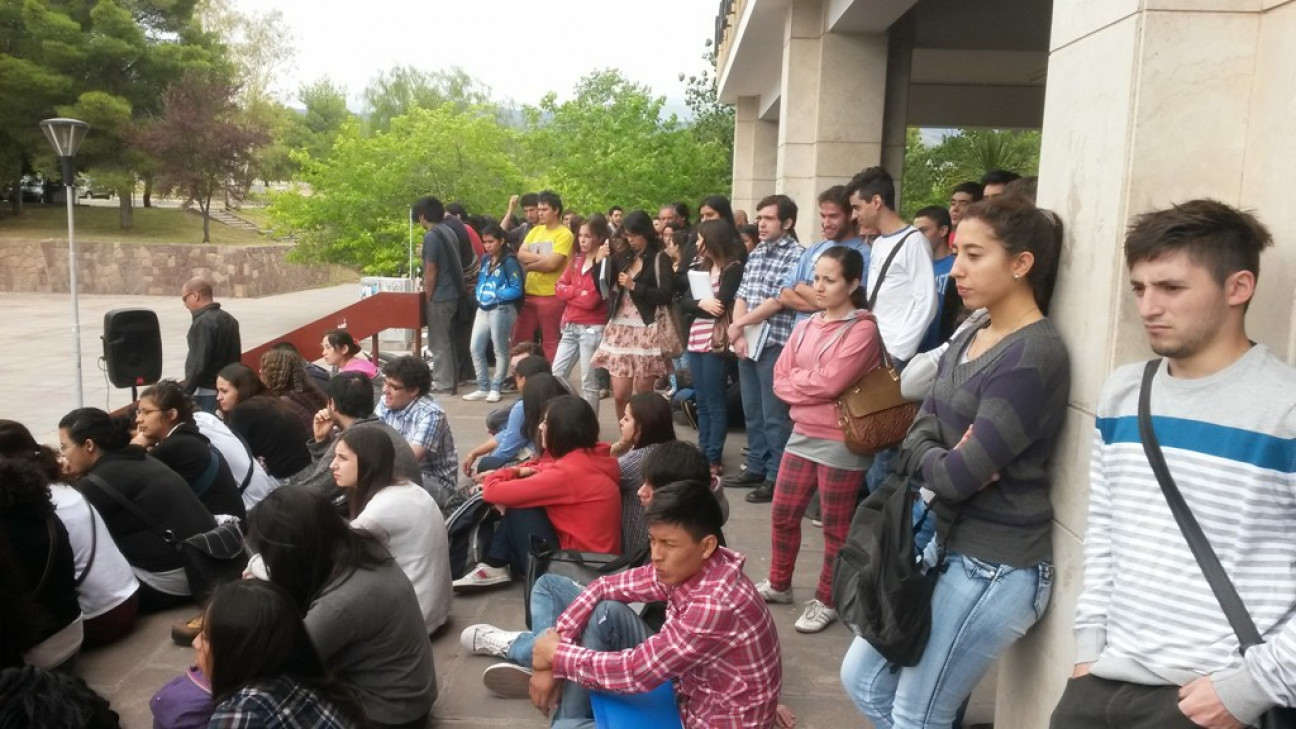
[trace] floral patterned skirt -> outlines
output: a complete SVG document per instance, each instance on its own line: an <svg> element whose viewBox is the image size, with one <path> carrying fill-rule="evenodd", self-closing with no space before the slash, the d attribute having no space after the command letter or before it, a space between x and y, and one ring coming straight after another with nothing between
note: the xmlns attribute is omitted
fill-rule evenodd
<svg viewBox="0 0 1296 729"><path fill-rule="evenodd" d="M656 322L644 325L637 309L631 307L629 313L624 308L605 328L602 340L591 362L591 367L605 367L613 377L635 377L664 376L671 373L670 363L662 354L659 342Z"/></svg>

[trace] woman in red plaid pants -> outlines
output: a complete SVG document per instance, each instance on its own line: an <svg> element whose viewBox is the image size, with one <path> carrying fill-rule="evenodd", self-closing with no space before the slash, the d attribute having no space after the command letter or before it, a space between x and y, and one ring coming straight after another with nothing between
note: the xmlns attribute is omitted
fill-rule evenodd
<svg viewBox="0 0 1296 729"><path fill-rule="evenodd" d="M821 312L797 324L775 366L774 393L789 405L793 427L775 483L772 520L773 550L769 578L755 586L767 603L792 603L791 581L801 538L801 522L812 495L819 490L825 543L824 558L816 591L795 626L800 633L820 632L837 618L831 595L832 563L847 534L862 480L873 458L856 454L846 448L835 410L835 398L863 374L879 366L883 350L875 319L864 307L864 259L858 251L844 247L830 247L815 262L813 287Z"/></svg>

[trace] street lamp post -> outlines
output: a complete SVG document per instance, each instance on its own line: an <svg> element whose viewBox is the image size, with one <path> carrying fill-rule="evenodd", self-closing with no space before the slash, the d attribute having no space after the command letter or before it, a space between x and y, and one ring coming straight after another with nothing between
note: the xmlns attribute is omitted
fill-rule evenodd
<svg viewBox="0 0 1296 729"><path fill-rule="evenodd" d="M66 192L69 268L73 331L77 408L84 406L80 325L79 314L76 251L74 233L75 170L74 158L89 129L88 124L79 120L67 118L52 118L40 122L40 127L53 147L59 159Z"/></svg>

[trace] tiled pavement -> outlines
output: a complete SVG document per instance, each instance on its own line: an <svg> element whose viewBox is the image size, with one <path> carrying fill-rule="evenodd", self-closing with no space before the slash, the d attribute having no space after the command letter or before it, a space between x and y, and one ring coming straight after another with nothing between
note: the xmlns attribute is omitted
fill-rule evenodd
<svg viewBox="0 0 1296 729"><path fill-rule="evenodd" d="M0 293L0 307L10 339L9 356L0 359L0 417L21 420L44 442L55 442L57 419L74 407L70 304L67 295ZM490 659L459 654L458 632L470 623L487 622L505 627L522 625L521 588L517 587L455 600L450 626L432 643L441 693L434 710L434 727L544 727L545 721L526 701L502 701L489 697L479 678ZM128 729L151 727L148 699L159 687L183 670L192 658L192 650L172 645L168 634L170 622L192 611L179 610L144 618L131 637L115 646L81 655L76 671L110 700ZM838 668L851 636L840 623L815 636L799 635L792 626L800 611L800 605L772 607L782 641L785 701L798 714L798 726L814 728L868 727L846 697L838 681ZM166 375L177 376L182 371L189 314L174 297L81 296L82 339L86 406L116 408L129 402L129 390L109 390L99 367L103 314L114 308L152 308L161 320ZM223 300L224 307L239 319L245 348L259 344L359 298L357 284L257 299ZM740 492L730 491L731 517L725 531L732 545L748 555L747 574L757 581L766 574L769 555L768 506L746 504ZM464 450L484 437L483 417L494 406L451 398L444 401L458 446ZM806 521L794 585L799 600L811 598L823 549L819 532ZM987 722L993 706L994 681L991 677L976 692L968 721ZM726 443L726 465L737 469L745 437L734 430ZM605 438L616 434L610 401L603 402L600 413ZM694 431L680 427L680 438L696 439Z"/></svg>

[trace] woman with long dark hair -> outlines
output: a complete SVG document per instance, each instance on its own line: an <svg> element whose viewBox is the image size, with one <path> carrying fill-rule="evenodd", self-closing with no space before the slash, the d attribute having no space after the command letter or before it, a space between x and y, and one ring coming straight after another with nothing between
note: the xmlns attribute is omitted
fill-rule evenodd
<svg viewBox="0 0 1296 729"><path fill-rule="evenodd" d="M162 536L167 531L182 540L217 527L212 515L180 475L130 441L129 420L125 418L112 419L106 412L95 408L83 408L72 411L59 421L60 448L68 477L78 479L73 486L86 497L102 517L111 535L139 581L139 611L144 614L192 602L192 593L178 550ZM151 523L144 523L122 500L144 514Z"/></svg>
<svg viewBox="0 0 1296 729"><path fill-rule="evenodd" d="M672 302L672 265L647 213L638 209L625 216L623 229L630 249L624 253L610 256L606 282L612 294L612 318L604 330L603 338L590 366L607 368L612 380L612 391L618 419L622 416L630 396L636 392L651 392L656 379L670 373L669 361L663 352L656 317L658 309Z"/></svg>
<svg viewBox="0 0 1296 729"><path fill-rule="evenodd" d="M307 372L305 360L294 350L273 348L262 355L260 378L271 394L276 396L289 407L307 430L311 428L315 414L328 405L326 397Z"/></svg>
<svg viewBox="0 0 1296 729"><path fill-rule="evenodd" d="M23 656L24 662L42 669L54 669L73 661L83 642L82 616L77 597L73 550L66 529L56 516L46 476L36 465L26 460L0 458L0 538L8 542L21 575L21 591L35 603L40 617L39 632L32 636L4 635L3 640L29 644Z"/></svg>
<svg viewBox="0 0 1296 729"><path fill-rule="evenodd" d="M84 495L66 483L58 453L50 447L38 444L25 426L15 421L0 419L0 457L29 462L42 473L47 481L55 512L66 529L74 556L74 565L78 583L76 590L82 616L84 637L83 647L92 647L109 643L123 637L132 630L137 618L139 585L128 562L116 545L103 520Z"/></svg>
<svg viewBox="0 0 1296 729"><path fill-rule="evenodd" d="M230 430L239 435L255 457L261 460L270 476L282 482L311 465L311 455L305 444L311 437L311 432L282 400L273 396L253 370L242 363L233 363L221 369L216 378L217 401L218 409Z"/></svg>
<svg viewBox="0 0 1296 729"><path fill-rule="evenodd" d="M506 233L497 225L492 224L483 229L481 237L485 252L481 260L475 292L478 307L470 336L470 351L478 389L463 396L464 401L484 400L498 403L502 385L509 369L509 339L518 315L524 293L525 271L506 241ZM492 345L495 354L496 368L494 378L489 377L487 345Z"/></svg>
<svg viewBox="0 0 1296 729"><path fill-rule="evenodd" d="M736 237L738 228L730 200L722 195L712 195L703 199L699 206L698 211L700 221L720 220L727 223Z"/></svg>
<svg viewBox="0 0 1296 729"><path fill-rule="evenodd" d="M205 612L202 630L194 640L198 666L210 680L214 708L209 727L256 727L260 729L294 729L307 726L317 729L348 729L367 725L365 713L353 692L328 674L291 596L275 584L258 580L240 580L220 586L213 594Z"/></svg>
<svg viewBox="0 0 1296 729"><path fill-rule="evenodd" d="M732 354L727 350L717 350L712 347L718 332L723 339L727 334L727 324L721 318L731 318L736 293L741 282L744 267L742 249L732 225L721 219L708 219L699 224L697 231L699 260L692 270L706 274L711 296L700 299L695 298L691 290L686 290L681 304L684 314L692 319L685 346L688 366L692 379L698 411L699 446L710 464L712 482L723 476L722 460L728 425L726 377L732 361Z"/></svg>
<svg viewBox="0 0 1296 729"><path fill-rule="evenodd" d="M524 575L533 537L561 549L619 554L621 547L621 508L618 484L618 465L607 444L598 442L599 421L585 400L568 394L554 399L543 412L538 437L544 455L521 466L497 469L485 478L481 492L486 502L507 508L483 561L454 584L457 590L477 589L510 582L510 573Z"/></svg>
<svg viewBox="0 0 1296 729"><path fill-rule="evenodd" d="M941 550L946 558L931 600L931 631L918 664L897 669L865 641L855 637L842 663L841 678L850 697L876 727L950 727L959 707L997 657L1040 619L1050 600L1053 580L1049 465L1066 415L1070 380L1069 357L1059 332L1046 316L1056 276L1062 238L1060 221L1021 198L1003 196L971 205L960 222L957 257L950 274L967 308L988 310L988 320L955 336L939 365L934 384L896 458L897 479L911 474L933 495L930 504L941 527L924 554L926 565L933 567Z"/></svg>
<svg viewBox="0 0 1296 729"><path fill-rule="evenodd" d="M381 430L374 428L351 428L342 433L335 449L331 469L338 487L354 491L348 500L352 527L367 531L382 542L415 588L428 634L437 631L446 621L452 597L448 538L442 513L434 499L422 486L397 478L394 472L395 450L390 438Z"/></svg>
<svg viewBox="0 0 1296 729"><path fill-rule="evenodd" d="M325 667L355 688L366 715L375 727L424 727L437 693L437 682L422 614L413 587L376 537L352 528L336 513L328 498L304 489L281 488L268 495L249 515L248 543L260 557L270 581L286 590L298 611L305 614L305 627Z"/></svg>
<svg viewBox="0 0 1296 729"><path fill-rule="evenodd" d="M863 256L853 249L839 246L826 249L815 263L813 285L818 313L797 323L774 367L774 394L789 405L793 428L775 481L771 531L773 548L768 578L755 586L767 602L786 603L793 601L791 582L801 542L801 521L813 495L819 493L822 512L824 555L816 591L794 628L802 633L820 632L837 618L831 590L833 562L848 532L863 476L874 459L853 453L846 447L835 401L858 377L880 366L883 349L875 318L867 311L863 283L866 273Z"/></svg>
<svg viewBox="0 0 1296 729"><path fill-rule="evenodd" d="M529 459L538 455L540 449L536 439L539 423L545 408L551 399L567 393L559 381L549 373L547 361L540 355L530 355L519 361L514 374L523 396L510 407L505 425L494 435L471 450L464 461L463 472L469 476L494 470L510 463Z"/></svg>
<svg viewBox="0 0 1296 729"><path fill-rule="evenodd" d="M599 267L603 257L603 244L607 242L611 234L606 220L601 214L595 214L578 229L578 250L556 284L555 295L566 303L563 314L559 344L552 367L554 376L566 382L573 367L579 359L581 371L581 393L597 414L599 406L599 386L595 367L590 363L601 341L608 316L608 306L599 276Z"/></svg>
<svg viewBox="0 0 1296 729"><path fill-rule="evenodd" d="M377 376L378 370L376 366L362 355L362 350L350 333L344 329L333 329L326 333L321 343L322 357L329 366L333 368L335 373L341 372L354 371L360 372L371 378Z"/></svg>
<svg viewBox="0 0 1296 729"><path fill-rule="evenodd" d="M132 442L148 449L150 454L182 476L213 516L222 514L235 516L241 519L246 515L246 510L229 466L221 454L199 430L194 420L195 403L179 384L172 380L164 380L141 391L136 412L136 435Z"/></svg>

